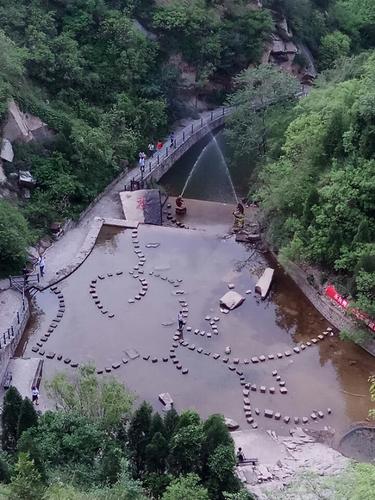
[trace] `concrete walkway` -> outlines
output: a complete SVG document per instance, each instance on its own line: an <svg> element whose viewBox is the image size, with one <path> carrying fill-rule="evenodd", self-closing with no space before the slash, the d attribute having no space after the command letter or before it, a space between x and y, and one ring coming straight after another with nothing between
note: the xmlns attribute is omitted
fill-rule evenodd
<svg viewBox="0 0 375 500"><path fill-rule="evenodd" d="M119 195L120 191L124 191L124 186L129 184L132 179L140 180L141 176L140 168L137 166L124 175L120 175L109 190L88 210L84 212L78 223L70 229L45 252L46 263L45 275L40 284L58 278L61 271L68 267L80 250L92 223L94 217L115 218L123 218ZM5 290L8 286L7 280L2 280L0 290L0 332L6 331L13 320L15 313L19 306L18 293L11 290ZM198 119L193 120L189 119L181 120L173 129L175 142L179 145L186 139L187 140L192 129L196 130L212 119L222 114L223 107L201 113ZM164 159L170 151L170 139L167 137L161 150L154 153L153 157L146 159L145 177L149 173L150 167L154 168L157 156Z"/></svg>

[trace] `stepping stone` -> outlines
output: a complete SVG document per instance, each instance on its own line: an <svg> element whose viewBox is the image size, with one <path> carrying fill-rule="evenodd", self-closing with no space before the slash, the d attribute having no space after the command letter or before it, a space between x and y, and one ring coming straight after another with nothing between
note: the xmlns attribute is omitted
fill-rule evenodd
<svg viewBox="0 0 375 500"><path fill-rule="evenodd" d="M277 358L281 359L283 356L283 354L281 353L277 353Z"/></svg>
<svg viewBox="0 0 375 500"><path fill-rule="evenodd" d="M260 391L261 393L265 393L266 391L266 387L264 386L260 386Z"/></svg>
<svg viewBox="0 0 375 500"><path fill-rule="evenodd" d="M293 350L295 353L300 353L300 349L298 347L294 347Z"/></svg>
<svg viewBox="0 0 375 500"><path fill-rule="evenodd" d="M143 356L143 359L147 361L150 359L150 355L147 355Z"/></svg>
<svg viewBox="0 0 375 500"><path fill-rule="evenodd" d="M61 354L57 355L57 358L55 358L59 361L61 361L63 356Z"/></svg>
<svg viewBox="0 0 375 500"><path fill-rule="evenodd" d="M276 381L280 381L281 380L281 376L279 375L276 376Z"/></svg>
<svg viewBox="0 0 375 500"><path fill-rule="evenodd" d="M228 368L230 371L234 371L235 370L235 366L231 365L229 365Z"/></svg>
<svg viewBox="0 0 375 500"><path fill-rule="evenodd" d="M128 303L131 304L135 303L135 300L133 299L128 299Z"/></svg>
<svg viewBox="0 0 375 500"><path fill-rule="evenodd" d="M243 361L244 364L249 364L249 361L246 357Z"/></svg>
<svg viewBox="0 0 375 500"><path fill-rule="evenodd" d="M324 413L323 412L319 410L317 413L319 418L323 418L324 417Z"/></svg>
<svg viewBox="0 0 375 500"><path fill-rule="evenodd" d="M285 353L284 353L286 357L288 357L292 354L291 353L290 351L285 351Z"/></svg>
<svg viewBox="0 0 375 500"><path fill-rule="evenodd" d="M96 373L99 375L103 374L103 370L99 369L98 369Z"/></svg>
<svg viewBox="0 0 375 500"><path fill-rule="evenodd" d="M243 372L237 369L236 372L240 377L241 378L242 377L243 379Z"/></svg>
<svg viewBox="0 0 375 500"><path fill-rule="evenodd" d="M210 316L206 316L205 319L206 321L210 321L211 317Z"/></svg>
<svg viewBox="0 0 375 500"><path fill-rule="evenodd" d="M311 342L307 341L306 344L307 346L311 346L312 345Z"/></svg>
<svg viewBox="0 0 375 500"><path fill-rule="evenodd" d="M201 331L200 334L202 336L206 335L205 334L205 331Z"/></svg>
<svg viewBox="0 0 375 500"><path fill-rule="evenodd" d="M64 361L65 364L69 364L71 361L71 359L69 358L65 358Z"/></svg>
<svg viewBox="0 0 375 500"><path fill-rule="evenodd" d="M58 323L59 323L61 319L59 318L55 318L54 321Z"/></svg>
<svg viewBox="0 0 375 500"><path fill-rule="evenodd" d="M179 370L183 369L182 368L182 365L180 364L176 364L176 368Z"/></svg>
<svg viewBox="0 0 375 500"><path fill-rule="evenodd" d="M246 418L248 424L252 424L254 422L254 418L250 416Z"/></svg>
<svg viewBox="0 0 375 500"><path fill-rule="evenodd" d="M53 359L55 357L55 353L53 352L49 352L48 354L47 352L46 358L51 359Z"/></svg>
<svg viewBox="0 0 375 500"><path fill-rule="evenodd" d="M39 347L42 347L43 343L42 342L38 342L35 344Z"/></svg>
<svg viewBox="0 0 375 500"><path fill-rule="evenodd" d="M166 357L164 357L162 358L163 362L168 362L168 358Z"/></svg>
<svg viewBox="0 0 375 500"><path fill-rule="evenodd" d="M111 367L105 367L105 371L108 373L110 373L112 371Z"/></svg>
<svg viewBox="0 0 375 500"><path fill-rule="evenodd" d="M326 327L328 328L326 329L328 332L332 332L334 330L330 327Z"/></svg>
<svg viewBox="0 0 375 500"><path fill-rule="evenodd" d="M252 357L251 359L252 363L258 363L259 361L258 357Z"/></svg>
<svg viewBox="0 0 375 500"><path fill-rule="evenodd" d="M212 319L216 322L219 322L220 320L220 318L216 316L217 317L215 317Z"/></svg>
<svg viewBox="0 0 375 500"><path fill-rule="evenodd" d="M260 410L258 408L254 408L256 409L254 410L256 415L259 415L260 414Z"/></svg>
<svg viewBox="0 0 375 500"><path fill-rule="evenodd" d="M253 429L257 429L258 428L258 424L256 423L254 423L251 425Z"/></svg>
<svg viewBox="0 0 375 500"><path fill-rule="evenodd" d="M123 271L120 271L116 272L116 275L119 276L123 274Z"/></svg>
<svg viewBox="0 0 375 500"><path fill-rule="evenodd" d="M104 280L106 278L102 275L98 275L98 277L100 280Z"/></svg>
<svg viewBox="0 0 375 500"><path fill-rule="evenodd" d="M222 362L224 363L228 363L229 362L229 358L225 357L226 358L222 358Z"/></svg>
<svg viewBox="0 0 375 500"><path fill-rule="evenodd" d="M287 394L288 391L287 390L285 387L280 387L280 389L279 389L281 394Z"/></svg>
<svg viewBox="0 0 375 500"><path fill-rule="evenodd" d="M78 363L76 362L71 362L70 366L73 368L77 368L78 367Z"/></svg>
<svg viewBox="0 0 375 500"><path fill-rule="evenodd" d="M141 300L141 296L139 295L137 295L133 298L136 298L134 299L138 301Z"/></svg>
<svg viewBox="0 0 375 500"><path fill-rule="evenodd" d="M306 345L305 344L301 344L300 347L301 350L305 350L306 349Z"/></svg>
<svg viewBox="0 0 375 500"><path fill-rule="evenodd" d="M109 312L107 310L103 310L100 312L104 315L105 315Z"/></svg>
<svg viewBox="0 0 375 500"><path fill-rule="evenodd" d="M158 362L158 358L152 358L152 363L157 363Z"/></svg>
<svg viewBox="0 0 375 500"><path fill-rule="evenodd" d="M277 411L274 415L275 420L280 420L281 418L281 414L278 412Z"/></svg>
<svg viewBox="0 0 375 500"><path fill-rule="evenodd" d="M204 355L209 356L210 356L211 352L209 351L204 351Z"/></svg>
<svg viewBox="0 0 375 500"><path fill-rule="evenodd" d="M273 360L275 356L273 355L275 354L268 354L268 358L269 360Z"/></svg>
<svg viewBox="0 0 375 500"><path fill-rule="evenodd" d="M248 397L244 397L243 400L244 405L247 406L251 406L251 403L249 398Z"/></svg>
<svg viewBox="0 0 375 500"><path fill-rule="evenodd" d="M262 362L264 362L266 359L264 355L260 355L262 356L259 356L259 360Z"/></svg>
<svg viewBox="0 0 375 500"><path fill-rule="evenodd" d="M297 424L299 423L299 417L294 417L294 423Z"/></svg>
<svg viewBox="0 0 375 500"><path fill-rule="evenodd" d="M237 364L235 365L239 364L239 360L240 362L239 358L234 358L233 360L233 364Z"/></svg>
<svg viewBox="0 0 375 500"><path fill-rule="evenodd" d="M284 423L288 424L290 421L290 417L288 416L284 416L283 420L284 422Z"/></svg>
<svg viewBox="0 0 375 500"><path fill-rule="evenodd" d="M308 418L307 417L303 417L302 420L302 421L304 424L308 423Z"/></svg>
<svg viewBox="0 0 375 500"><path fill-rule="evenodd" d="M251 290L246 290L245 294L250 294L251 292Z"/></svg>
<svg viewBox="0 0 375 500"><path fill-rule="evenodd" d="M230 289L231 290L235 288L235 285L231 283L228 284L228 289Z"/></svg>
<svg viewBox="0 0 375 500"><path fill-rule="evenodd" d="M39 353L41 356L44 356L45 352L45 350L41 349L40 348Z"/></svg>
<svg viewBox="0 0 375 500"><path fill-rule="evenodd" d="M270 394L274 394L275 392L275 387L269 387L269 392Z"/></svg>
<svg viewBox="0 0 375 500"><path fill-rule="evenodd" d="M168 356L172 359L176 358L176 354L172 353Z"/></svg>
<svg viewBox="0 0 375 500"><path fill-rule="evenodd" d="M61 293L56 296L60 299L64 299L63 293L62 295Z"/></svg>
<svg viewBox="0 0 375 500"><path fill-rule="evenodd" d="M332 413L332 409L331 408L327 408L327 413L330 414Z"/></svg>
<svg viewBox="0 0 375 500"><path fill-rule="evenodd" d="M198 349L197 347L197 352L200 353L204 352L203 351L203 348L199 347Z"/></svg>
<svg viewBox="0 0 375 500"><path fill-rule="evenodd" d="M194 334L198 334L199 333L199 329L195 329L194 332Z"/></svg>
<svg viewBox="0 0 375 500"><path fill-rule="evenodd" d="M243 391L243 395L246 396L248 396L250 391L248 389L244 389Z"/></svg>
<svg viewBox="0 0 375 500"><path fill-rule="evenodd" d="M113 363L112 366L113 369L118 369L120 367L120 363Z"/></svg>
<svg viewBox="0 0 375 500"><path fill-rule="evenodd" d="M32 352L37 353L39 351L39 347L35 346L31 348Z"/></svg>
<svg viewBox="0 0 375 500"><path fill-rule="evenodd" d="M257 389L257 388L256 384L252 384L250 388L252 389L250 390L255 392Z"/></svg>
<svg viewBox="0 0 375 500"><path fill-rule="evenodd" d="M54 332L54 329L53 328L49 328L48 331L49 335L50 334Z"/></svg>
<svg viewBox="0 0 375 500"><path fill-rule="evenodd" d="M127 364L128 363L128 359L124 358L122 358L122 362L123 364Z"/></svg>
<svg viewBox="0 0 375 500"><path fill-rule="evenodd" d="M284 387L286 383L284 382L286 381L280 381L279 384L280 387Z"/></svg>
<svg viewBox="0 0 375 500"><path fill-rule="evenodd" d="M245 386L246 389L250 389L250 383L246 383ZM243 376L242 378L244 378Z"/></svg>
<svg viewBox="0 0 375 500"><path fill-rule="evenodd" d="M107 274L108 277L112 277L114 275L111 273L107 273Z"/></svg>
<svg viewBox="0 0 375 500"><path fill-rule="evenodd" d="M174 359L173 358L172 363L176 365L177 363L178 365L179 361L178 359Z"/></svg>
<svg viewBox="0 0 375 500"><path fill-rule="evenodd" d="M214 355L213 353L213 358L216 360L220 358L220 354L216 353Z"/></svg>
<svg viewBox="0 0 375 500"><path fill-rule="evenodd" d="M209 332L208 331L206 335L207 337L208 338L212 338L212 334Z"/></svg>
<svg viewBox="0 0 375 500"><path fill-rule="evenodd" d="M134 349L131 348L125 351L125 352L129 359L130 358L132 360L137 359L140 355L138 351Z"/></svg>
<svg viewBox="0 0 375 500"><path fill-rule="evenodd" d="M312 418L310 419L317 420L318 417L317 416L314 412L312 413L311 413L310 417Z"/></svg>
<svg viewBox="0 0 375 500"><path fill-rule="evenodd" d="M273 412L273 411L269 409L265 409L264 412L264 416L268 418L272 418L274 413Z"/></svg>
<svg viewBox="0 0 375 500"><path fill-rule="evenodd" d="M98 309L101 309L99 310L103 309L103 305L102 304L99 304L97 305Z"/></svg>
<svg viewBox="0 0 375 500"><path fill-rule="evenodd" d="M323 340L324 338L324 336L322 335L318 335L318 339Z"/></svg>
<svg viewBox="0 0 375 500"><path fill-rule="evenodd" d="M277 370L273 370L275 371L272 371L272 376L277 376L277 372L278 374Z"/></svg>
<svg viewBox="0 0 375 500"><path fill-rule="evenodd" d="M139 292L139 295L143 297L144 296L146 295L146 291L143 290Z"/></svg>
<svg viewBox="0 0 375 500"><path fill-rule="evenodd" d="M187 368L183 368L185 369L182 369L182 373L184 374L188 374L189 370Z"/></svg>
<svg viewBox="0 0 375 500"><path fill-rule="evenodd" d="M193 329L189 326L185 328L187 329L186 330L189 332Z"/></svg>
<svg viewBox="0 0 375 500"><path fill-rule="evenodd" d="M62 315L57 317L62 317L63 313L65 312L65 308L61 308L58 310L58 314L60 314Z"/></svg>

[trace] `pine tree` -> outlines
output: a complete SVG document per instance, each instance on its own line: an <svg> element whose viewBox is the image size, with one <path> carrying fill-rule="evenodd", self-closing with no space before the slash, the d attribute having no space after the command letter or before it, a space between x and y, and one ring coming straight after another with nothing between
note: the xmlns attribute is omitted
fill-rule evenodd
<svg viewBox="0 0 375 500"><path fill-rule="evenodd" d="M10 500L34 500L42 497L43 487L40 474L36 469L34 465L34 461L30 459L29 455L26 453L19 453L18 461L15 467L15 473L10 484Z"/></svg>
<svg viewBox="0 0 375 500"><path fill-rule="evenodd" d="M165 414L164 418L164 422L165 436L168 441L170 440L177 427L178 422L179 418L178 414L174 408L172 408Z"/></svg>
<svg viewBox="0 0 375 500"><path fill-rule="evenodd" d="M146 447L150 441L150 429L153 410L149 403L143 402L139 408L135 412L130 422L128 433L128 445L132 453L134 462L139 473L144 469L146 458Z"/></svg>
<svg viewBox="0 0 375 500"><path fill-rule="evenodd" d="M38 415L30 399L26 397L23 401L21 406L19 419L18 426L18 439L24 431L28 429L37 425L38 421Z"/></svg>
<svg viewBox="0 0 375 500"><path fill-rule="evenodd" d="M1 416L2 424L2 448L6 451L14 451L16 448L18 437L18 426L22 403L22 397L15 387L11 386L6 393L4 397L2 417Z"/></svg>
<svg viewBox="0 0 375 500"><path fill-rule="evenodd" d="M150 430L150 434L151 438L158 432L164 435L165 431L163 419L161 417L159 413L155 413L152 418L151 423Z"/></svg>
<svg viewBox="0 0 375 500"><path fill-rule="evenodd" d="M168 456L169 452L169 447L167 441L161 432L156 432L153 436L150 443L146 447L146 462L148 471L152 472L156 472L163 473L166 467L166 460Z"/></svg>

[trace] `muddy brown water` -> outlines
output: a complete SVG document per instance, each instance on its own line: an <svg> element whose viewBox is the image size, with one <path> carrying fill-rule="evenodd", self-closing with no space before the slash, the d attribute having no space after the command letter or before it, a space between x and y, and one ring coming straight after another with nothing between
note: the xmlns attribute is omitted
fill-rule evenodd
<svg viewBox="0 0 375 500"><path fill-rule="evenodd" d="M258 385L258 392L250 392L252 410L259 427L288 432L288 426L281 421L263 418L263 409L268 408L290 416L309 417L314 410L324 411L324 418L315 422L309 418L309 425L316 429L331 425L339 435L352 422L365 419L370 406L368 378L375 368L374 358L354 345L329 336L298 354L254 364L243 364L244 358L293 351L294 346L317 336L329 326L280 267L276 267L275 277L269 297L262 302L253 292L260 272L269 264L267 257L235 241L233 237L224 237L228 230L227 218L220 216L224 222L215 226L215 232L205 231L204 224L195 231L153 226L139 226L138 237L140 248L146 258L143 277L149 282L146 296L132 304L127 302L140 291L140 282L129 274L138 261L133 245L131 231L104 227L90 256L76 272L59 284L65 299L66 310L56 329L44 346L46 353L51 351L80 363L92 362L102 371L116 363L122 364L113 374L137 394L139 401L146 399L161 411L158 394L169 391L175 402L176 409L194 408L204 417L217 411L238 421L244 429L248 427L243 410L243 387L236 371L229 370L229 364L244 373L245 382ZM47 330L58 309L58 299L54 293L48 290L36 296L36 304L30 325L18 350L18 355L36 355L30 350ZM177 315L182 297L188 304L187 326L192 326L192 332L184 332L184 339L197 347L194 351L180 345L175 351L176 357L189 372L185 376L169 361L164 363L161 357L169 357L177 322ZM228 291L228 283L233 283L237 291L246 297L245 302L237 309L224 316L219 310L219 298ZM55 358L45 360L44 379L60 370L74 370ZM217 324L219 333L210 337L193 334L195 329L210 331L206 315L221 318ZM89 293L90 281L97 278L97 294L108 314L102 315ZM289 391L286 395L281 395L272 370L277 370ZM124 365L121 361L131 349L138 350L140 357ZM260 394L260 385L275 387L275 394ZM222 361L226 346L231 346L232 351L228 365ZM210 357L196 351L199 347L211 353ZM158 248L146 248L148 243L159 243ZM231 365L234 358L241 359L240 365ZM218 360L212 359L213 352L222 355ZM176 295L177 290L184 290L184 295ZM255 408L260 409L260 416L255 416ZM327 408L332 408L332 414L327 416ZM149 354L150 360L142 359ZM98 275L106 276L102 281Z"/></svg>

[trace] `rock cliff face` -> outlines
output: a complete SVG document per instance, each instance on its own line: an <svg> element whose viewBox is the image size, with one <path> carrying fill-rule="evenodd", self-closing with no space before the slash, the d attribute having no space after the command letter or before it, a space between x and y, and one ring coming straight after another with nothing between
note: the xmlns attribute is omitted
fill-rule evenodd
<svg viewBox="0 0 375 500"><path fill-rule="evenodd" d="M287 21L284 17L276 13L273 13L275 24L275 28L270 41L266 46L262 58L262 63L271 63L277 65L300 80L302 84L308 85L312 85L317 74L311 54L305 52L307 49L300 44L293 43L293 32L289 29ZM296 56L300 56L298 61Z"/></svg>

